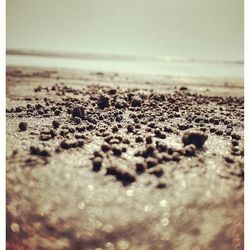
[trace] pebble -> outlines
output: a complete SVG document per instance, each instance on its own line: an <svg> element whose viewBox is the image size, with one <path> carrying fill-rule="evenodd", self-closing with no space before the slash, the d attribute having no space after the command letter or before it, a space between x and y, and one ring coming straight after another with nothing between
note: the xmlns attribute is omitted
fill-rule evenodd
<svg viewBox="0 0 250 250"><path fill-rule="evenodd" d="M166 188L168 186L164 183L161 182L157 184L156 188L161 189Z"/></svg>
<svg viewBox="0 0 250 250"><path fill-rule="evenodd" d="M115 104L115 108L118 109L126 109L124 108L128 107L128 105L126 101L124 100L117 100Z"/></svg>
<svg viewBox="0 0 250 250"><path fill-rule="evenodd" d="M141 173L145 172L145 168L146 169L144 164L142 163L136 163L136 172L140 174Z"/></svg>
<svg viewBox="0 0 250 250"><path fill-rule="evenodd" d="M108 92L108 94L113 95L114 95L118 92L117 91L116 89L110 89Z"/></svg>
<svg viewBox="0 0 250 250"><path fill-rule="evenodd" d="M84 145L84 141L82 140L63 140L60 144L61 148L66 149L81 147Z"/></svg>
<svg viewBox="0 0 250 250"><path fill-rule="evenodd" d="M107 144L103 144L101 147L102 151L105 152L109 151L110 150L110 146Z"/></svg>
<svg viewBox="0 0 250 250"><path fill-rule="evenodd" d="M224 158L226 162L231 164L235 162L235 160L233 158L229 156L225 156Z"/></svg>
<svg viewBox="0 0 250 250"><path fill-rule="evenodd" d="M204 132L197 130L187 130L189 131L185 131L182 137L182 141L184 145L194 144L197 148L201 148L204 144L208 137Z"/></svg>
<svg viewBox="0 0 250 250"><path fill-rule="evenodd" d="M135 177L130 171L126 170L123 169L116 166L111 166L107 168L107 170L106 174L109 175L113 175L125 185L129 184L133 182L135 182L136 178Z"/></svg>
<svg viewBox="0 0 250 250"><path fill-rule="evenodd" d="M159 178L160 177L164 174L164 172L162 168L160 167L155 167L157 168L153 168L150 172L149 170L149 174L152 174Z"/></svg>
<svg viewBox="0 0 250 250"><path fill-rule="evenodd" d="M81 107L74 107L72 111L72 113L71 113L73 118L76 117L82 118L83 120L84 116L84 109Z"/></svg>
<svg viewBox="0 0 250 250"><path fill-rule="evenodd" d="M231 142L233 146L238 146L239 144L238 140L233 139Z"/></svg>
<svg viewBox="0 0 250 250"><path fill-rule="evenodd" d="M240 140L241 138L242 137L238 134L234 132L232 133L231 134L232 139L236 140Z"/></svg>
<svg viewBox="0 0 250 250"><path fill-rule="evenodd" d="M134 129L133 124L132 126L131 124L127 126L127 130L129 134L130 133L134 131Z"/></svg>
<svg viewBox="0 0 250 250"><path fill-rule="evenodd" d="M196 152L196 146L192 144L188 145L187 144L184 148L184 154L187 156L195 156Z"/></svg>
<svg viewBox="0 0 250 250"><path fill-rule="evenodd" d="M47 157L52 152L62 153L64 149L74 148L85 145L83 139L89 141L93 135L105 141L100 150L93 153L92 164L92 171L96 172L100 171L105 162L106 173L113 175L123 183L133 183L136 179L136 174L148 173L160 178L168 168L162 168L160 164L168 162L171 166L170 161L179 161L187 157L196 156L199 152L198 148L202 147L206 141L210 132L219 135L223 135L223 138L230 140L226 135L231 136L231 155L224 158L225 163L231 163L244 154L241 143L241 136L233 129L238 129L237 121L231 119L231 114L241 116L236 107L231 106L228 110L219 107L212 108L201 105L197 108L197 104L218 103L225 101L215 97L207 97L207 99L202 96L183 91L176 91L173 95L148 94L135 94L137 90L127 91L116 89L91 87L87 92L78 91L59 84L53 89L58 92L58 97L64 95L61 100L54 101L48 98L44 99L45 104L28 105L8 110L11 115L19 116L42 117L37 115L60 115L67 111L67 116L60 117L60 123L55 116L52 125L54 130L40 133L41 139L46 141L54 138L59 132L64 138L59 148L52 147L52 151L34 146L30 147L30 154ZM108 151L115 156L121 156L124 152L124 158L130 155L133 159L130 165L126 164L124 168L119 165L106 168L106 164L110 159L123 161L125 159L115 159ZM170 146L173 137L180 137L184 145L181 149ZM166 183L159 182L156 188L166 188ZM73 98L65 95L66 92L81 96ZM175 133L169 136L168 144L164 144L167 133ZM101 96L98 91L103 91ZM190 129L194 127L200 129ZM35 136L40 135L36 132ZM236 100L232 99L230 103Z"/></svg>
<svg viewBox="0 0 250 250"><path fill-rule="evenodd" d="M113 147L112 150L114 155L119 156L121 156L122 152L122 150L118 147Z"/></svg>
<svg viewBox="0 0 250 250"><path fill-rule="evenodd" d="M55 110L54 113L55 116L59 116L61 114L60 110Z"/></svg>
<svg viewBox="0 0 250 250"><path fill-rule="evenodd" d="M147 144L151 144L153 141L151 136L147 136L146 138L146 142Z"/></svg>
<svg viewBox="0 0 250 250"><path fill-rule="evenodd" d="M112 129L113 134L114 133L117 133L118 131L118 127L116 126L115 125Z"/></svg>
<svg viewBox="0 0 250 250"><path fill-rule="evenodd" d="M25 122L21 122L20 121L19 126L20 131L26 131L27 129L27 123Z"/></svg>
<svg viewBox="0 0 250 250"><path fill-rule="evenodd" d="M173 133L173 129L170 127L164 127L164 131L168 133Z"/></svg>
<svg viewBox="0 0 250 250"><path fill-rule="evenodd" d="M60 124L59 121L55 120L53 120L52 124L54 129L55 129L59 128Z"/></svg>
<svg viewBox="0 0 250 250"><path fill-rule="evenodd" d="M218 130L214 133L217 135L223 135L223 131L222 130Z"/></svg>
<svg viewBox="0 0 250 250"><path fill-rule="evenodd" d="M74 117L73 122L74 120L74 123L78 125L79 124L81 123L81 118L79 117Z"/></svg>
<svg viewBox="0 0 250 250"><path fill-rule="evenodd" d="M150 157L146 159L147 168L151 168L155 167L158 163L157 159L153 158L154 157Z"/></svg>
<svg viewBox="0 0 250 250"><path fill-rule="evenodd" d="M132 99L131 106L134 107L140 107L142 102L142 101L140 97L135 97Z"/></svg>
<svg viewBox="0 0 250 250"><path fill-rule="evenodd" d="M30 152L32 155L36 155L44 157L46 157L50 156L50 154L48 150L46 149L42 149L42 151L39 147L31 146L30 148Z"/></svg>
<svg viewBox="0 0 250 250"><path fill-rule="evenodd" d="M180 161L180 156L178 152L173 152L172 156L172 160L174 161L178 161L176 162Z"/></svg>
<svg viewBox="0 0 250 250"><path fill-rule="evenodd" d="M103 109L109 107L110 103L109 105L109 97L105 95L101 95L98 100L97 102L97 106L101 109Z"/></svg>
<svg viewBox="0 0 250 250"><path fill-rule="evenodd" d="M93 159L93 171L97 172L101 169L102 165L102 158L101 157L97 157Z"/></svg>
<svg viewBox="0 0 250 250"><path fill-rule="evenodd" d="M135 142L139 143L142 142L143 142L143 137L139 136L137 138L136 136Z"/></svg>
<svg viewBox="0 0 250 250"><path fill-rule="evenodd" d="M31 146L30 149L30 153L34 155L38 155L40 151L41 150L37 147Z"/></svg>
<svg viewBox="0 0 250 250"><path fill-rule="evenodd" d="M15 111L18 112L22 112L22 107L18 106L19 107L16 107Z"/></svg>

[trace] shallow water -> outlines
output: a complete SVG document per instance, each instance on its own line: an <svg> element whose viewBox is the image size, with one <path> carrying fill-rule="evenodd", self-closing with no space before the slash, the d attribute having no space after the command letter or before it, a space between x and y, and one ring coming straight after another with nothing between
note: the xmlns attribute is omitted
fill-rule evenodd
<svg viewBox="0 0 250 250"><path fill-rule="evenodd" d="M191 59L157 58L153 59L133 57L129 58L129 59L117 56L114 60L111 55L106 56L97 54L95 55L91 55L91 59L78 58L54 57L19 55L7 55L7 65L10 66L14 65L25 66L50 67L76 69L80 69L93 71L114 72L125 73L148 74L156 75L179 76L204 77L218 77L238 79L243 79L244 75L244 64L241 62L206 61L192 61Z"/></svg>

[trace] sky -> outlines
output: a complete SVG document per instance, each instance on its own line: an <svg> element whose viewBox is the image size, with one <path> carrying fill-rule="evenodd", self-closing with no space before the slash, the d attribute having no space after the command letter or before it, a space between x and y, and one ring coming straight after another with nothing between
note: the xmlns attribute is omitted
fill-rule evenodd
<svg viewBox="0 0 250 250"><path fill-rule="evenodd" d="M96 53L130 55L156 56L220 60L243 60L243 43L244 39L243 12L243 0L125 0L76 0L72 1L66 0L45 0L41 1L33 0L7 0L6 4L7 34L7 49L15 48L24 49Z"/></svg>

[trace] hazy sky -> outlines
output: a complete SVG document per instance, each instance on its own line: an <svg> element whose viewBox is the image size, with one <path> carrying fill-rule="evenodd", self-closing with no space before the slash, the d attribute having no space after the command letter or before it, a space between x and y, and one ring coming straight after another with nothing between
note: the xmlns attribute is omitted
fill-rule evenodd
<svg viewBox="0 0 250 250"><path fill-rule="evenodd" d="M49 50L92 52L118 54L188 57L229 60L243 60L243 0L125 0L56 0L45 0L41 1L31 0L7 0L7 48L23 48Z"/></svg>

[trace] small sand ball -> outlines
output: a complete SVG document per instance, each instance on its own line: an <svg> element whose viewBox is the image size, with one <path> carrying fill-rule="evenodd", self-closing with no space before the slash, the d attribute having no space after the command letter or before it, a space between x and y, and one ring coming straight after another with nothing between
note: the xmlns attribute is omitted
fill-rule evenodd
<svg viewBox="0 0 250 250"><path fill-rule="evenodd" d="M27 129L27 123L25 122L21 122L20 121L19 126L20 131L26 131Z"/></svg>
<svg viewBox="0 0 250 250"><path fill-rule="evenodd" d="M204 132L197 130L187 130L183 135L182 137L182 141L184 145L194 144L197 148L201 148L207 139L209 137Z"/></svg>
<svg viewBox="0 0 250 250"><path fill-rule="evenodd" d="M128 105L126 101L124 100L117 100L115 104L115 108L118 109L123 109L127 107Z"/></svg>
<svg viewBox="0 0 250 250"><path fill-rule="evenodd" d="M142 102L141 98L139 97L134 97L131 103L131 106L134 107L140 107Z"/></svg>
<svg viewBox="0 0 250 250"><path fill-rule="evenodd" d="M102 163L102 158L101 157L97 157L93 159L93 171L97 172L101 169Z"/></svg>
<svg viewBox="0 0 250 250"><path fill-rule="evenodd" d="M100 109L105 109L103 108L109 107L110 103L109 105L109 97L105 95L101 95L97 102L97 104Z"/></svg>
<svg viewBox="0 0 250 250"><path fill-rule="evenodd" d="M191 145L186 145L184 149L184 154L187 156L195 156L196 152L196 146L193 144L189 144Z"/></svg>
<svg viewBox="0 0 250 250"><path fill-rule="evenodd" d="M54 128L56 129L59 128L60 124L59 121L55 120L54 119L52 123L53 127Z"/></svg>

